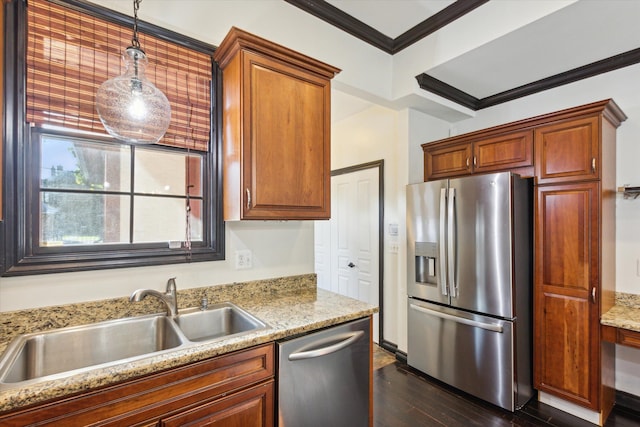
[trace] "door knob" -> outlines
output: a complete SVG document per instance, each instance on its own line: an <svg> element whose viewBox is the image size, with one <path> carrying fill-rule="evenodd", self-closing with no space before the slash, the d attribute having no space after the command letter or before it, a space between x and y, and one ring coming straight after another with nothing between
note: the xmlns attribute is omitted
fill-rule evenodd
<svg viewBox="0 0 640 427"><path fill-rule="evenodd" d="M354 268L355 266L356 265L352 262L348 262L350 263L347 265L349 268Z"/></svg>

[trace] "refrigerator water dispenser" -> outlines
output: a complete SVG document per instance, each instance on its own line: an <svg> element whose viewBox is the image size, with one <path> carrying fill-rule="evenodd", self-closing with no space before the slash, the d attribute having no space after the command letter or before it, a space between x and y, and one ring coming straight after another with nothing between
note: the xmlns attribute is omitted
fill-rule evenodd
<svg viewBox="0 0 640 427"><path fill-rule="evenodd" d="M433 242L415 242L415 281L419 284L429 284L437 286L437 244Z"/></svg>

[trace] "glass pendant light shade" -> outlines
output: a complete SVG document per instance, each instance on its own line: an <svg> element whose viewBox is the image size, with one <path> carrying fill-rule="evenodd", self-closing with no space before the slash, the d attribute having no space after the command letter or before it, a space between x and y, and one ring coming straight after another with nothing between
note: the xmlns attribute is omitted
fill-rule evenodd
<svg viewBox="0 0 640 427"><path fill-rule="evenodd" d="M139 47L131 46L125 50L123 57L126 69L123 75L108 80L99 87L96 96L96 110L107 132L114 137L125 142L135 144L152 144L158 142L165 134L170 123L171 115L171 108L167 97L145 77L145 69L148 63L145 53Z"/></svg>

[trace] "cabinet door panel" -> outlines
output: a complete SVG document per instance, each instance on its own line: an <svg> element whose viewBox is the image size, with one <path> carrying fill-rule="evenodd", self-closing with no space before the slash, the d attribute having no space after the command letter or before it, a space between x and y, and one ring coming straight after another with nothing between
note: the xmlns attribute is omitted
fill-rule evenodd
<svg viewBox="0 0 640 427"><path fill-rule="evenodd" d="M248 190L244 213L244 218L269 217L282 217L283 211L302 217L317 217L320 213L329 212L329 152L328 117L330 94L329 80L319 78L277 61L246 52L244 59L244 86L245 114L244 120L245 138L249 135L249 144L244 145L244 184Z"/></svg>
<svg viewBox="0 0 640 427"><path fill-rule="evenodd" d="M536 252L534 316L534 379L536 388L560 396L575 403L595 409L599 406L598 385L600 380L599 357L599 309L591 291L599 288L599 182L569 185L538 186L536 196L535 248Z"/></svg>
<svg viewBox="0 0 640 427"><path fill-rule="evenodd" d="M535 130L536 174L539 184L594 179L598 179L600 166L599 143L599 117L593 117L539 127Z"/></svg>
<svg viewBox="0 0 640 427"><path fill-rule="evenodd" d="M591 385L593 378L591 373L597 370L596 361L592 356L591 349L593 345L590 318L591 304L588 299L544 292L539 299L540 304L544 307L536 322L540 330L540 341L533 347L539 352L540 364L537 371L538 375L536 387L540 390L553 392L577 403L588 406L595 401Z"/></svg>
<svg viewBox="0 0 640 427"><path fill-rule="evenodd" d="M591 262L591 224L593 199L594 195L592 189L574 188L543 188L539 190L540 237L541 253L544 264L540 266L543 284L580 290L589 291L591 282L590 271L592 267Z"/></svg>
<svg viewBox="0 0 640 427"><path fill-rule="evenodd" d="M188 425L194 427L205 426L228 427L269 427L274 425L274 383L272 381L233 395L229 397L211 402L159 422L161 427L175 427Z"/></svg>
<svg viewBox="0 0 640 427"><path fill-rule="evenodd" d="M471 169L470 165L471 159L471 144L457 144L457 145L441 148L425 148L425 181L447 177L465 175L471 173Z"/></svg>
<svg viewBox="0 0 640 427"><path fill-rule="evenodd" d="M523 132L519 132L474 142L474 172L484 172L511 169L529 166L533 165L533 131L528 130Z"/></svg>

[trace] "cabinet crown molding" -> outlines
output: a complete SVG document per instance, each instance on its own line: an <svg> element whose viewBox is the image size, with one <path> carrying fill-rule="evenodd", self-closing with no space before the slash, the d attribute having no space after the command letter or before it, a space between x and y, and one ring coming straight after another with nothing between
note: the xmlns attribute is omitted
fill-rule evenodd
<svg viewBox="0 0 640 427"><path fill-rule="evenodd" d="M484 139L493 135L530 128L532 129L539 126L572 119L581 116L600 114L616 128L628 118L612 98L603 100L580 106L566 109L504 124L443 139L425 143L420 146L424 149L427 146L438 144L449 144L457 142L461 140Z"/></svg>
<svg viewBox="0 0 640 427"><path fill-rule="evenodd" d="M245 31L234 26L229 31L220 45L216 50L214 54L214 59L223 70L238 50L247 50L259 54L268 56L295 65L304 69L315 73L327 79L331 79L342 70L340 69L300 53L291 49L265 39Z"/></svg>

